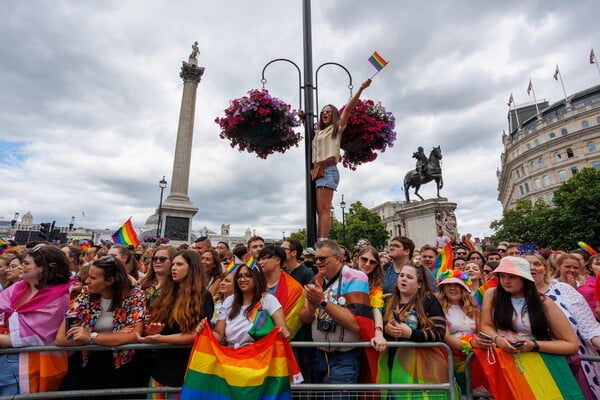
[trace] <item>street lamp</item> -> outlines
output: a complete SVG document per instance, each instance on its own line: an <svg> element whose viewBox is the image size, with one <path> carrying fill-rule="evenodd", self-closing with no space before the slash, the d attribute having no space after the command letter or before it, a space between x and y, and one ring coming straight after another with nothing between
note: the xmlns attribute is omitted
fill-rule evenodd
<svg viewBox="0 0 600 400"><path fill-rule="evenodd" d="M345 210L346 204L344 200L344 196L342 193L342 199L340 203L340 206L342 210L342 225L343 223L342 230L342 243L345 243L346 238L345 235Z"/></svg>
<svg viewBox="0 0 600 400"><path fill-rule="evenodd" d="M166 182L165 177L164 174L162 180L159 181L160 195L160 199L158 211L157 235L157 239L158 238L162 237L162 231L161 233L162 225L162 208L163 194L164 190L167 186L167 180Z"/></svg>
<svg viewBox="0 0 600 400"><path fill-rule="evenodd" d="M328 62L320 65L315 72L315 85L313 81L312 40L311 21L311 0L303 0L303 50L304 72L304 84L302 84L301 73L299 66L291 60L283 58L274 59L270 61L263 67L262 76L263 89L266 82L265 75L266 68L271 64L278 61L284 61L293 65L298 71L300 102L302 105L302 91L304 91L304 106L305 118L304 122L305 134L304 138L305 142L305 174L306 196L306 227L307 243L311 245L316 242L316 197L314 183L311 178L310 170L312 165L312 139L314 135L315 106L313 98L313 91L315 91L318 110L318 72L323 66L330 65L334 65L343 69L347 74L349 78L349 84L350 94L352 97L352 77L349 71L343 65L333 62Z"/></svg>
<svg viewBox="0 0 600 400"><path fill-rule="evenodd" d="M15 212L13 219L11 222L11 226L13 229L18 221L19 213L17 212Z"/></svg>
<svg viewBox="0 0 600 400"><path fill-rule="evenodd" d="M71 219L69 226L69 231L72 231L74 227L75 217L76 216L72 216Z"/></svg>

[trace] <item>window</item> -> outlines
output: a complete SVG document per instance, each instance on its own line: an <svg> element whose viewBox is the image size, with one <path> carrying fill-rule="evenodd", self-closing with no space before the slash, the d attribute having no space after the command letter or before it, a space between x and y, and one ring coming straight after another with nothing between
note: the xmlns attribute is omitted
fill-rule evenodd
<svg viewBox="0 0 600 400"><path fill-rule="evenodd" d="M571 148L567 148L566 153L567 153L567 157L569 158L573 158L574 157L574 153L572 149Z"/></svg>
<svg viewBox="0 0 600 400"><path fill-rule="evenodd" d="M539 158L538 162L540 166L540 167L544 167L545 165L544 159L543 158Z"/></svg>
<svg viewBox="0 0 600 400"><path fill-rule="evenodd" d="M532 147L530 143L527 143L526 146L527 150L530 150Z"/></svg>
<svg viewBox="0 0 600 400"><path fill-rule="evenodd" d="M597 149L595 144L592 140L590 143L589 141L587 145L588 149L588 153L589 152L591 153L596 151Z"/></svg>
<svg viewBox="0 0 600 400"><path fill-rule="evenodd" d="M592 163L592 167L596 169L600 169L600 161L599 161Z"/></svg>
<svg viewBox="0 0 600 400"><path fill-rule="evenodd" d="M566 128L562 128L561 131L561 136L565 136L569 133L568 132Z"/></svg>
<svg viewBox="0 0 600 400"><path fill-rule="evenodd" d="M555 160L556 162L560 162L562 159L562 157L560 153L558 152L557 151L554 155Z"/></svg>
<svg viewBox="0 0 600 400"><path fill-rule="evenodd" d="M536 189L540 189L542 185L541 186L541 182L539 178L535 178L534 181L535 187Z"/></svg>
<svg viewBox="0 0 600 400"><path fill-rule="evenodd" d="M589 128L589 122L587 120L583 120L585 121L582 121L581 125L583 129L588 128Z"/></svg>
<svg viewBox="0 0 600 400"><path fill-rule="evenodd" d="M532 161L531 161L530 165L531 171L535 171L536 167L536 161L534 160Z"/></svg>
<svg viewBox="0 0 600 400"><path fill-rule="evenodd" d="M530 189L529 190L529 186L527 182L524 183L525 192L528 193L529 193Z"/></svg>
<svg viewBox="0 0 600 400"><path fill-rule="evenodd" d="M536 147L540 145L540 143L539 139L535 139L534 142L534 143Z"/></svg>
<svg viewBox="0 0 600 400"><path fill-rule="evenodd" d="M550 184L550 177L548 175L544 175L542 179L543 179L543 182L544 186L549 186Z"/></svg>
<svg viewBox="0 0 600 400"><path fill-rule="evenodd" d="M600 117L597 117L596 121L599 126L600 124Z"/></svg>
<svg viewBox="0 0 600 400"><path fill-rule="evenodd" d="M572 167L571 170L571 174L574 175L579 172L579 171L578 167Z"/></svg>
<svg viewBox="0 0 600 400"><path fill-rule="evenodd" d="M553 206L554 205L553 202L553 194L551 193L547 195L547 201L549 206Z"/></svg>
<svg viewBox="0 0 600 400"><path fill-rule="evenodd" d="M524 195L524 193L523 186L521 185L519 185L520 194L523 195Z"/></svg>
<svg viewBox="0 0 600 400"><path fill-rule="evenodd" d="M567 180L567 176L565 171L564 170L560 170L559 172L558 170L559 181L561 182L565 182Z"/></svg>
<svg viewBox="0 0 600 400"><path fill-rule="evenodd" d="M549 134L549 136L550 140L554 140L556 138L556 134L553 132Z"/></svg>

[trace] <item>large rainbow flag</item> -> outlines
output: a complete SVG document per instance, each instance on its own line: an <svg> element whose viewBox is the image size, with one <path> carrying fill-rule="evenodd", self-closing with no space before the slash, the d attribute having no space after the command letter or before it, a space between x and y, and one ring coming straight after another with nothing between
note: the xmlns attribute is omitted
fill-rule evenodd
<svg viewBox="0 0 600 400"><path fill-rule="evenodd" d="M289 343L280 336L276 330L253 344L235 349L219 345L209 328L196 336L180 398L182 400L202 399L209 400L287 400L291 398L291 382L299 384L302 380L302 376Z"/></svg>
<svg viewBox="0 0 600 400"><path fill-rule="evenodd" d="M495 400L522 399L584 399L584 395L571 371L565 356L536 352L527 352L514 355L499 349L495 349L494 354L496 358L496 364L490 364L487 360L487 350L473 349L475 356L473 364L474 387L482 385L491 391ZM476 381L483 379L483 383Z"/></svg>
<svg viewBox="0 0 600 400"><path fill-rule="evenodd" d="M480 308L482 307L484 294L487 289L497 287L498 283L498 277L494 276L488 280L485 284L480 286L477 291L476 290L473 294L474 300L476 301Z"/></svg>
<svg viewBox="0 0 600 400"><path fill-rule="evenodd" d="M435 263L435 271L434 276L439 280L438 276L445 271L453 269L453 259L452 242L448 242L444 247L438 254Z"/></svg>
<svg viewBox="0 0 600 400"><path fill-rule="evenodd" d="M131 221L131 217L112 235L112 239L115 244L131 246L138 246L140 243L138 239L132 224Z"/></svg>
<svg viewBox="0 0 600 400"><path fill-rule="evenodd" d="M280 301L285 318L286 324L290 332L292 338L296 335L302 324L299 317L299 312L305 301L305 294L302 286L295 279L282 270L275 296Z"/></svg>

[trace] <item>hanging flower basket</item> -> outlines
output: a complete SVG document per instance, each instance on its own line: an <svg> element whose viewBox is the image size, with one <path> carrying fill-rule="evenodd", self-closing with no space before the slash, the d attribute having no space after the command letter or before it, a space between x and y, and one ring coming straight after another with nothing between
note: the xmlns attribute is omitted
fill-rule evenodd
<svg viewBox="0 0 600 400"><path fill-rule="evenodd" d="M356 170L357 166L374 160L378 157L376 151L384 152L387 147L392 147L396 139L395 124L395 117L382 106L380 102L375 102L372 100L359 100L357 105L351 114L345 130L342 137L341 148L345 151L341 159L343 166L352 170ZM340 113L344 110L341 108Z"/></svg>
<svg viewBox="0 0 600 400"><path fill-rule="evenodd" d="M293 128L300 126L300 121L296 110L292 110L290 105L276 98L272 97L266 89L259 90L255 89L248 92L248 96L232 100L228 108L224 110L225 116L221 118L216 118L215 122L221 127L220 138L230 140L232 149L237 147L239 151L247 151L255 154L260 158L264 159L275 152L283 153L293 146L297 146L302 137L300 133L296 133Z"/></svg>

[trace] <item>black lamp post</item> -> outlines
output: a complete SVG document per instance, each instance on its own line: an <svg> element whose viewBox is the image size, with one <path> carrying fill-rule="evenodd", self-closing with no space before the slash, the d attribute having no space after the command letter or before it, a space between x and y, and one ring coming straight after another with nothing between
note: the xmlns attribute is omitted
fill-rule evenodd
<svg viewBox="0 0 600 400"><path fill-rule="evenodd" d="M160 195L160 199L158 211L157 235L157 239L158 238L162 237L162 231L161 233L162 225L162 208L163 194L164 190L167 186L167 181L165 180L165 176L163 176L163 178L159 181Z"/></svg>
<svg viewBox="0 0 600 400"><path fill-rule="evenodd" d="M306 195L306 221L307 243L309 246L316 242L316 197L314 183L311 178L310 171L312 164L312 139L314 135L315 106L313 96L313 91L316 93L318 110L318 73L321 68L326 65L335 65L343 69L347 74L349 78L349 83L350 95L352 95L352 77L350 73L343 65L333 62L328 62L320 65L317 69L315 75L315 84L313 85L312 37L311 24L311 0L303 0L303 50L304 72L304 84L302 84L301 73L299 66L290 59L280 58L269 61L263 68L261 81L263 85L267 82L264 76L266 68L271 64L278 61L284 61L293 65L298 70L300 102L302 105L302 91L304 91L304 106L305 118L304 122L305 134L304 138L305 142L305 173Z"/></svg>
<svg viewBox="0 0 600 400"><path fill-rule="evenodd" d="M71 219L69 226L69 231L72 231L74 227L75 217L76 216L72 216Z"/></svg>
<svg viewBox="0 0 600 400"><path fill-rule="evenodd" d="M344 200L344 196L342 193L342 199L340 203L340 206L342 210L342 241L345 245L346 236L345 238L345 210L346 204Z"/></svg>

